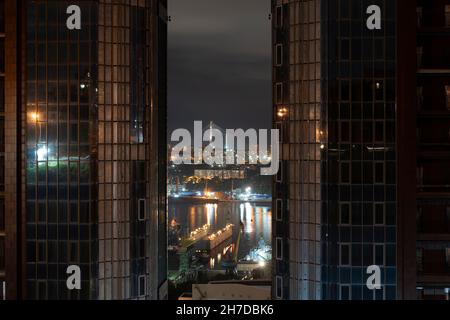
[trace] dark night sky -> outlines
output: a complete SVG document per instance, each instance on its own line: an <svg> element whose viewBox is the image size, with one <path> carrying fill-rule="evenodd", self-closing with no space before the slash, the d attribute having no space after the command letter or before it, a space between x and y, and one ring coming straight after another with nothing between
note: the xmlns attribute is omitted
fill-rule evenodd
<svg viewBox="0 0 450 320"><path fill-rule="evenodd" d="M194 120L202 120L205 124L211 120L223 128L271 128L271 36L269 16L270 10L270 0L170 0L169 5L169 14L173 20L169 24L168 76L169 94L168 100L169 110L168 117L169 135L175 128L184 128L192 130Z"/></svg>

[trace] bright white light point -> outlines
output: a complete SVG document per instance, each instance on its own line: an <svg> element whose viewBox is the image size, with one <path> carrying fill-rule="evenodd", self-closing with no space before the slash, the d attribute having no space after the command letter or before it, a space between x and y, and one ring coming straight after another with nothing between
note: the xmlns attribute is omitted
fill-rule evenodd
<svg viewBox="0 0 450 320"><path fill-rule="evenodd" d="M42 147L37 150L37 156L38 160L46 160L48 152L49 151L48 148L44 147Z"/></svg>

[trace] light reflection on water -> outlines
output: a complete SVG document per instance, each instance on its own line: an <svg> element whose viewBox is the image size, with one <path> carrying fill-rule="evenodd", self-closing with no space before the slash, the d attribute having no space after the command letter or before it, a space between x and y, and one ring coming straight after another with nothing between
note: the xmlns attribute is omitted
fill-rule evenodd
<svg viewBox="0 0 450 320"><path fill-rule="evenodd" d="M175 218L178 223L181 227L181 235L185 236L194 230L208 224L212 233L223 228L229 223L234 224L233 233L233 243L236 241L241 220L244 225L244 233L241 238L239 253L239 259L243 258L248 254L250 250L256 246L262 237L267 244L271 244L272 214L270 204L266 206L256 205L249 203L227 203L196 205L177 203L169 203L169 222ZM211 259L210 263L217 266L221 259L221 255L219 254Z"/></svg>

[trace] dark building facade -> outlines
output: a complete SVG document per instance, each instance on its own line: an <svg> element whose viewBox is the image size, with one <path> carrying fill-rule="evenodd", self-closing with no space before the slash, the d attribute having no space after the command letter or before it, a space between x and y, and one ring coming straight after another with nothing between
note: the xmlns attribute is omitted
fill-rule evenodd
<svg viewBox="0 0 450 320"><path fill-rule="evenodd" d="M417 267L417 288L418 298L429 299L449 299L450 277L450 50L448 44L450 40L450 1L441 0L425 1L416 1L417 22L417 30L415 41L417 53L417 72L414 78L417 91L417 111L416 115L417 133L417 151L416 155L417 177L416 181L417 243L416 247Z"/></svg>
<svg viewBox="0 0 450 320"><path fill-rule="evenodd" d="M0 1L0 300L4 300L6 287L5 284L5 219L4 196L4 129L5 123L4 121L5 101L5 38L4 1Z"/></svg>
<svg viewBox="0 0 450 320"><path fill-rule="evenodd" d="M448 75L445 68L450 58L443 42L447 40L448 1L335 0L273 1L274 103L274 126L282 131L281 170L274 182L274 211L273 228L274 262L273 296L277 299L350 299L359 300L388 299L411 299L425 297L448 297L449 255L448 154L449 131L447 89ZM368 266L377 265L381 272L381 289L369 290L366 284ZM371 18L379 7L380 26Z"/></svg>
<svg viewBox="0 0 450 320"><path fill-rule="evenodd" d="M166 200L165 196L166 168L166 87L167 1L134 0L62 1L28 1L5 2L6 21L5 40L6 63L5 82L5 182L6 240L5 259L6 297L32 299L165 299L167 295L166 268ZM67 268L73 264L81 269L81 290L69 290L67 286ZM72 30L67 27L67 7L77 4L81 13L81 28Z"/></svg>

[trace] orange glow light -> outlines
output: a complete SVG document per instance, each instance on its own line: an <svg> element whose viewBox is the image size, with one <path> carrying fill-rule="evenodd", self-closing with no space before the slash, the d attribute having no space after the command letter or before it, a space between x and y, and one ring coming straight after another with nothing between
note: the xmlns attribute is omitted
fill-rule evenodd
<svg viewBox="0 0 450 320"><path fill-rule="evenodd" d="M278 117L282 118L286 117L288 113L288 109L284 107L283 108L279 108L277 113Z"/></svg>
<svg viewBox="0 0 450 320"><path fill-rule="evenodd" d="M35 122L39 121L39 113L35 112L31 112L30 115L31 120Z"/></svg>

